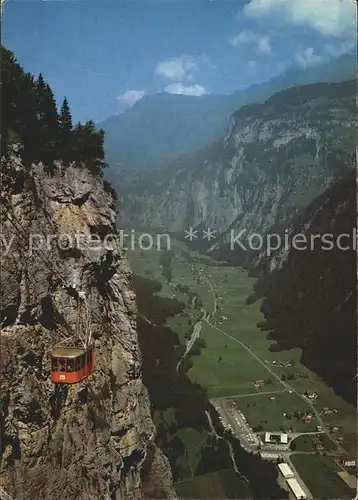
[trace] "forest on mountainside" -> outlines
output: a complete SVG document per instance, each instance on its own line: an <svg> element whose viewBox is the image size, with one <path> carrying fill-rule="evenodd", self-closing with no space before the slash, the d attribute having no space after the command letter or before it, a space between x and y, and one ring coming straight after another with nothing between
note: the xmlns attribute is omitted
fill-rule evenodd
<svg viewBox="0 0 358 500"><path fill-rule="evenodd" d="M1 45L2 73L2 118L1 141L1 154L5 156L14 144L20 146L22 161L27 165L41 161L46 165L48 173L54 169L54 161L85 163L93 173L100 173L105 165L103 144L104 140L104 131L96 129L94 122L90 120L83 124L79 123L73 126L71 113L69 105L65 96L59 112L52 89L41 74L36 78L30 73L24 71L17 61L15 55L9 50Z"/></svg>
<svg viewBox="0 0 358 500"><path fill-rule="evenodd" d="M356 223L356 187L355 170L351 170L311 203L297 218L294 224L296 234L306 233L308 239L314 235L330 237L329 241L335 242L334 246L325 248L317 242L313 249L299 250L291 249L288 253L286 260L272 272L263 272L255 287L256 297L263 297L261 309L266 319L260 326L269 332L267 337L278 342L271 347L278 350L298 347L302 348L301 362L323 377L334 390L350 403L355 404L357 396L356 375L357 371L356 356L357 352L356 269L356 236L354 230ZM338 247L339 240L342 248Z"/></svg>

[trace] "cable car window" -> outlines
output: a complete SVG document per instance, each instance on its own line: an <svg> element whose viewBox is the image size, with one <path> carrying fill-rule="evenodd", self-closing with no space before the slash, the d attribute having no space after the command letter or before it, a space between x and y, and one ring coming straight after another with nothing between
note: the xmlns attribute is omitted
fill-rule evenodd
<svg viewBox="0 0 358 500"><path fill-rule="evenodd" d="M87 355L88 359L88 362L92 362L92 349L91 347L88 351Z"/></svg>
<svg viewBox="0 0 358 500"><path fill-rule="evenodd" d="M58 359L56 357L52 357L52 371L58 371Z"/></svg>
<svg viewBox="0 0 358 500"><path fill-rule="evenodd" d="M59 358L58 361L59 367L59 371L64 372L66 371L66 359L64 358Z"/></svg>
<svg viewBox="0 0 358 500"><path fill-rule="evenodd" d="M69 372L73 372L74 370L74 366L75 362L74 364L75 359L73 358L69 358L68 360L67 358L67 362L66 371Z"/></svg>
<svg viewBox="0 0 358 500"><path fill-rule="evenodd" d="M83 354L80 356L81 364L81 369L85 367L85 354Z"/></svg>
<svg viewBox="0 0 358 500"><path fill-rule="evenodd" d="M79 371L80 369L80 358L79 356L75 358L75 371Z"/></svg>

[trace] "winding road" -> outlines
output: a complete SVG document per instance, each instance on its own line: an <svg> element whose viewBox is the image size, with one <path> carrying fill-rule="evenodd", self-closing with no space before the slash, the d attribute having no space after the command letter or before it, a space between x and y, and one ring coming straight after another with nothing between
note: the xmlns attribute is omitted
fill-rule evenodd
<svg viewBox="0 0 358 500"><path fill-rule="evenodd" d="M251 393L247 393L234 395L220 396L220 399L233 399L256 396L265 395L272 395L289 392L286 388L274 391L265 391L259 392L259 391Z"/></svg>
<svg viewBox="0 0 358 500"><path fill-rule="evenodd" d="M222 329L211 323L207 316L203 316L203 321L222 334L238 344L244 349L259 363L288 391L290 391L299 397L309 406L323 430L331 441L341 453L347 453L345 449L338 443L330 433L326 425L322 419L318 411L310 400L300 393L286 381L281 380L280 376L276 373L261 359L245 344ZM214 302L214 307L213 311L216 312L217 304L216 295L212 284L209 279L205 276L206 283L208 283L212 293Z"/></svg>

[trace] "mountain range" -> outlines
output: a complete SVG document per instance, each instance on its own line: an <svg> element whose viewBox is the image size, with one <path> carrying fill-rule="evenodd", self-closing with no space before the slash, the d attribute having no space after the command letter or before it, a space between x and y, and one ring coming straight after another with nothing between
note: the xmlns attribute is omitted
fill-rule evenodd
<svg viewBox="0 0 358 500"><path fill-rule="evenodd" d="M355 300L355 254L334 249L331 253L320 250L297 252L289 244L268 255L266 245L256 248L260 235L265 242L270 234L290 237L295 234L349 233L355 224L355 189L354 174L356 139L356 84L355 79L332 83L316 83L287 88L275 93L265 101L243 105L232 114L225 135L194 153L175 158L159 168L135 173L132 177L119 175L122 211L119 223L121 227L130 227L146 231L168 232L184 239L185 231L192 228L197 234L191 245L218 258L248 267L259 279L255 292L247 301L263 298L261 309L267 320L262 326L266 330L276 350L298 347L302 349L301 361L320 375L349 403L355 400L356 339ZM210 243L199 238L208 227L216 232ZM249 250L240 248L235 237L244 229L245 233L240 240ZM250 236L259 234L250 249Z"/></svg>
<svg viewBox="0 0 358 500"><path fill-rule="evenodd" d="M316 66L303 69L291 68L267 82L254 85L229 95L204 95L200 97L162 93L145 96L130 109L121 114L114 115L97 125L105 131L105 149L107 161L112 166L107 172L107 178L115 184L117 172L125 171L126 176L132 171L152 169L169 162L179 156L192 154L223 136L230 121L230 116L243 105L265 101L276 92L294 86L320 82L336 82L355 78L356 67L355 56L348 54L342 56Z"/></svg>
<svg viewBox="0 0 358 500"><path fill-rule="evenodd" d="M338 83L320 83L291 88L275 94L263 104L254 104L243 106L233 115L225 137L195 154L170 162L167 167L135 177L122 193L123 213L121 222L130 224L134 227L145 228L149 227L180 234L190 226L198 230L209 227L216 231L215 247L221 239L227 241L230 230L264 233L281 223L310 202L343 173L352 160L354 153L356 109L355 104L355 80Z"/></svg>

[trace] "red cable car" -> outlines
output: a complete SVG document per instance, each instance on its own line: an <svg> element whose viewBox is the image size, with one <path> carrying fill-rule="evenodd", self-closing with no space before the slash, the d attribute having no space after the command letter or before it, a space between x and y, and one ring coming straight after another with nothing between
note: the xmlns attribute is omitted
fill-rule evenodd
<svg viewBox="0 0 358 500"><path fill-rule="evenodd" d="M94 371L94 350L93 343L86 348L61 347L57 347L52 353L51 381L54 383L59 383L70 384L77 383L86 378Z"/></svg>

